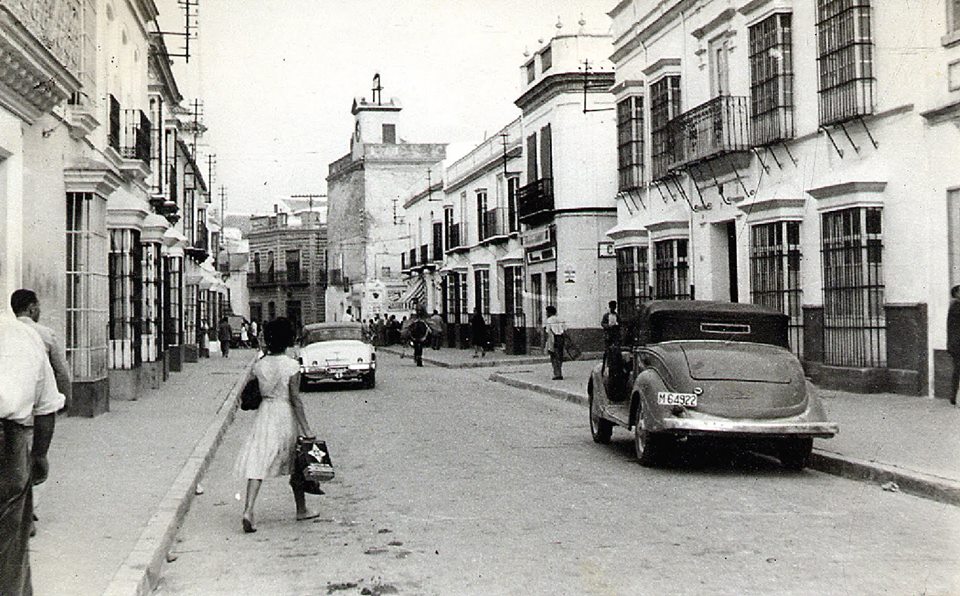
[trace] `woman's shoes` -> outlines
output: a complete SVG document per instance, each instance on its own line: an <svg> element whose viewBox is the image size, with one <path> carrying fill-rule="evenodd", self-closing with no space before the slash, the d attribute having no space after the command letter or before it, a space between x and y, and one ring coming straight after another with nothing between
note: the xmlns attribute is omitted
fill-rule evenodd
<svg viewBox="0 0 960 596"><path fill-rule="evenodd" d="M257 531L256 527L253 524L252 519L248 518L245 515L242 519L242 526L244 533L253 533Z"/></svg>
<svg viewBox="0 0 960 596"><path fill-rule="evenodd" d="M320 514L318 511L307 510L306 512L297 514L296 519L298 521L303 521L318 518Z"/></svg>

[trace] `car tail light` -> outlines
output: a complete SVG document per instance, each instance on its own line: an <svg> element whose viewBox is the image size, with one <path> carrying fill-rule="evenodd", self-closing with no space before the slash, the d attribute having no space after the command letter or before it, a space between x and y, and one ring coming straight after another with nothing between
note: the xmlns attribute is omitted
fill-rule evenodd
<svg viewBox="0 0 960 596"><path fill-rule="evenodd" d="M375 361L376 359L376 354L375 352L371 354L371 361Z"/></svg>

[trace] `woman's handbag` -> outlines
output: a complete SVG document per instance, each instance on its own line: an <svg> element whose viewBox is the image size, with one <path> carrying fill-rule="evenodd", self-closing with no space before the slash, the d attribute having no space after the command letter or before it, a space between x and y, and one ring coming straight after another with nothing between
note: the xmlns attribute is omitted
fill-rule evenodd
<svg viewBox="0 0 960 596"><path fill-rule="evenodd" d="M295 473L302 475L304 492L312 494L324 494L320 487L319 483L328 481L333 479L335 475L330 456L324 441L303 437L299 437L297 445L297 452L295 466Z"/></svg>
<svg viewBox="0 0 960 596"><path fill-rule="evenodd" d="M241 410L257 410L262 400L262 396L260 392L259 384L257 378L254 378L246 383L240 395L240 406Z"/></svg>

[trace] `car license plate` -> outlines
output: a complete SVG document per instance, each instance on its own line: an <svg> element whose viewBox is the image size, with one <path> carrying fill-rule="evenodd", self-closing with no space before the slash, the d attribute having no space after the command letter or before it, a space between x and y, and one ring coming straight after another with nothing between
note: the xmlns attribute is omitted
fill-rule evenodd
<svg viewBox="0 0 960 596"><path fill-rule="evenodd" d="M342 379L343 375L343 373L338 371L334 375L336 379Z"/></svg>
<svg viewBox="0 0 960 596"><path fill-rule="evenodd" d="M672 406L676 405L688 407L697 407L697 395L692 393L658 392L657 399L658 405L668 405Z"/></svg>

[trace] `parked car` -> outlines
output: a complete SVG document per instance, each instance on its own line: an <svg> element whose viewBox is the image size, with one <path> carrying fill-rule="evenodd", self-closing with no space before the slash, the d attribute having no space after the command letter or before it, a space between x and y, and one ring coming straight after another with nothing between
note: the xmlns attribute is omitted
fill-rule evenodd
<svg viewBox="0 0 960 596"><path fill-rule="evenodd" d="M642 466L655 465L679 440L691 437L727 437L750 442L774 453L785 468L799 470L808 464L814 437L831 437L838 432L838 425L827 420L824 410L795 355L788 348L788 316L758 305L700 301L652 301L643 308L625 343L633 345L608 349L588 379L589 419L594 442L609 443L614 425L633 430L636 455Z"/></svg>
<svg viewBox="0 0 960 596"><path fill-rule="evenodd" d="M376 351L364 336L361 323L355 322L339 322L337 323L319 323L306 325L302 330L299 357L301 365L301 384L304 389L312 384L322 382L345 382L360 381L364 387L373 388L376 383Z"/></svg>

